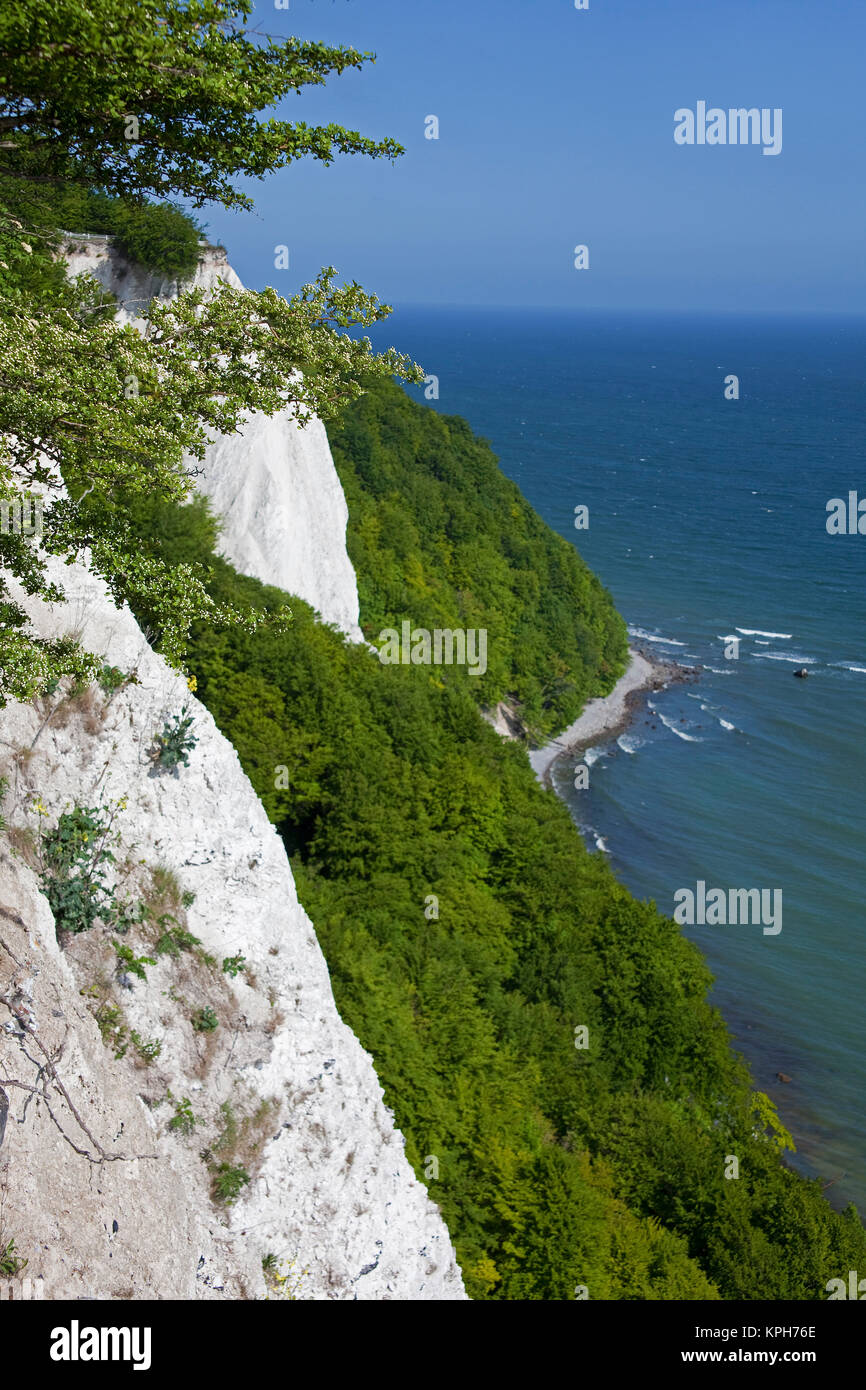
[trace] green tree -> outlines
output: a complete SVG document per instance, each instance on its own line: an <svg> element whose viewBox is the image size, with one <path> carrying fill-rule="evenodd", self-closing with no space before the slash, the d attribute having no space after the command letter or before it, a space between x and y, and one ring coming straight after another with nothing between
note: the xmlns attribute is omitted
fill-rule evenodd
<svg viewBox="0 0 866 1390"><path fill-rule="evenodd" d="M244 27L254 7L250 0L64 0L47 7L39 0L15 0L0 15L0 68L4 74L0 118L5 169L32 180L69 181L123 195L184 195L200 206L215 199L227 206L252 207L250 196L236 190L231 180L243 175L259 178L308 154L329 164L337 152L392 158L403 151L393 139L373 140L334 124L321 127L275 119L261 121L258 116L290 94L373 60L373 55L293 38L278 40L248 32Z"/></svg>
<svg viewBox="0 0 866 1390"><path fill-rule="evenodd" d="M334 126L318 129L258 118L258 113L291 92L366 60L354 51L297 42L273 43L245 33L248 0L63 2L47 12L33 0L23 0L0 16L0 58L5 70L0 112L0 503L39 493L44 506L41 552L23 530L0 533L0 564L27 595L62 600L61 570L45 557L74 560L88 550L92 569L104 579L117 602L147 601L168 659L180 666L190 624L196 616L255 625L255 617L212 604L196 566L172 565L140 552L129 507L143 497L183 501L190 493L193 470L214 434L235 431L248 411L293 410L302 425L314 414L326 417L359 394L366 374L421 380L421 369L393 349L374 355L369 339L345 331L381 322L391 311L354 282L338 287L331 267L287 302L273 290L240 291L224 283L210 297L191 289L169 304L151 305L143 334L118 324L104 294L92 279L69 284L54 261L58 233L48 231L37 191L65 180L119 196L132 208L149 196L171 193L245 207L250 199L231 188L232 176L267 173L307 153L329 162L335 150L392 156L400 151L391 141L375 143ZM33 633L18 595L0 579L0 700L28 698L63 676L92 677L96 664L71 638L47 641ZM128 113L137 113L139 142L127 138Z"/></svg>

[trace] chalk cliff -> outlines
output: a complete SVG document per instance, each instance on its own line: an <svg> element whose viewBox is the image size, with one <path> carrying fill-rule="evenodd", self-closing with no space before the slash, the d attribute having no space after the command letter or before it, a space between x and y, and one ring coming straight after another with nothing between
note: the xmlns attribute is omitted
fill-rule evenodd
<svg viewBox="0 0 866 1390"><path fill-rule="evenodd" d="M359 605L356 578L345 545L348 510L323 424L317 418L301 429L288 410L270 418L255 413L238 434L218 436L208 450L197 486L211 501L222 522L221 550L238 570L301 597L354 641L363 640L358 624ZM120 318L136 323L152 298L169 299L178 292L177 282L149 274L128 262L107 236L73 237L66 250L70 274L90 273L120 301ZM237 289L243 286L220 247L202 246L198 268L188 287L215 288L221 279Z"/></svg>
<svg viewBox="0 0 866 1390"><path fill-rule="evenodd" d="M128 608L117 609L101 583L83 567L50 562L50 572L68 595L67 604L47 605L11 586L41 635L71 633L130 679L112 693L94 687L76 694L65 681L52 695L0 712L0 912L0 1118L0 1255L12 1240L29 1279L49 1298L131 1298L462 1299L466 1296L448 1232L425 1187L414 1175L368 1054L339 1017L314 927L299 903L286 853L229 744L179 676L148 645ZM321 424L302 430L283 417L250 420L242 435L213 443L202 484L224 521L224 552L239 568L301 596L352 638L359 638L357 584L345 547L347 508ZM121 933L98 926L60 941L43 887L47 836L73 807L88 808L110 829L108 879L122 901L147 905L148 915ZM91 271L122 300L126 317L135 319L150 296L177 292L122 261L106 237L74 238L70 271ZM189 766L157 767L154 736L185 707L193 719ZM203 248L196 284L239 283L218 248Z"/></svg>
<svg viewBox="0 0 866 1390"><path fill-rule="evenodd" d="M128 609L117 610L99 581L82 568L51 564L71 599L63 606L23 598L40 633L55 634L75 628L89 647L138 680L110 696L96 690L8 707L0 717L0 773L10 781L2 809L12 836L0 836L0 1002L0 1066L10 1111L0 1155L3 1235L28 1259L27 1276L45 1278L45 1297L264 1297L262 1258L274 1254L295 1297L321 1299L439 1299L465 1296L445 1224L406 1159L403 1140L383 1102L371 1059L338 1015L314 927L299 904L285 851L229 744L183 682L148 646ZM109 810L118 805L110 840L118 889L132 901L148 897L200 942L175 954L157 950L157 939L172 923L133 926L122 938L96 927L58 944L51 912L38 884L41 832L73 805ZM189 767L158 771L148 751L165 720L186 704L194 719ZM250 1177L233 1205L211 1200L219 1163L242 1168ZM141 980L118 961L114 940L156 960ZM171 1124L184 1097L197 1121L190 1134ZM197 1031L191 1019L209 1008L219 1021L212 1031ZM219 968L225 957L245 956L245 968L234 978ZM49 1056L66 1096L41 1065ZM156 1043L159 1054L148 1062L146 1045Z"/></svg>

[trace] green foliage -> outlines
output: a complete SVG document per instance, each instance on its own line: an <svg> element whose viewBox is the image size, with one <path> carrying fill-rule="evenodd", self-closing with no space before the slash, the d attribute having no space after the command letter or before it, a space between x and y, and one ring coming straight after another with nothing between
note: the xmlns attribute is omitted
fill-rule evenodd
<svg viewBox="0 0 866 1390"><path fill-rule="evenodd" d="M97 681L101 689L106 695L111 696L130 683L138 683L136 677L122 671L116 667L104 665L98 675Z"/></svg>
<svg viewBox="0 0 866 1390"><path fill-rule="evenodd" d="M245 0L65 0L48 14L36 0L20 0L0 13L0 125L0 502L40 489L45 495L44 528L38 549L26 534L0 535L0 571L17 579L26 593L55 604L64 600L63 585L48 579L47 556L72 560L85 553L115 599L145 606L168 661L181 668L190 624L199 618L256 628L254 613L216 609L209 597L204 573L182 562L167 567L158 546L140 551L130 509L143 496L181 502L190 494L190 460L200 460L213 434L237 431L248 412L295 408L300 422L330 415L359 394L367 374L423 380L422 370L394 350L374 355L369 339L347 331L380 323L391 310L354 282L339 287L332 267L287 302L273 289L243 292L223 282L213 294L196 289L143 309L146 333L115 322L115 304L92 277L65 278L61 246L64 222L107 226L129 253L162 271L186 272L197 254L198 228L171 205L151 206L147 199L179 196L246 207L251 200L233 188L234 177L261 176L307 154L329 163L337 151L391 157L400 147L333 126L315 127L259 117L288 94L365 63L367 54L292 39L264 44L244 29L251 7ZM96 679L101 663L72 637L44 638L33 631L27 612L0 577L0 708L11 698L27 701L66 675L83 684ZM285 611L269 618L278 627L290 620Z"/></svg>
<svg viewBox="0 0 866 1390"><path fill-rule="evenodd" d="M0 180L0 199L21 219L53 246L59 243L61 233L110 234L120 251L132 262L165 276L184 278L195 272L200 253L201 227L178 208L167 203L137 203L104 194L77 184L31 184L25 178L7 177Z"/></svg>
<svg viewBox="0 0 866 1390"><path fill-rule="evenodd" d="M129 1043L128 1038L128 1031L121 1008L104 1000L100 1004L94 1014L104 1044L112 1049L115 1059L120 1060L127 1052Z"/></svg>
<svg viewBox="0 0 866 1390"><path fill-rule="evenodd" d="M118 960L118 973L131 973L142 980L146 980L145 965L154 965L158 962L153 958L148 956L137 957L129 946L115 940L113 944Z"/></svg>
<svg viewBox="0 0 866 1390"><path fill-rule="evenodd" d="M157 941L156 950L158 955L167 954L177 958L183 950L193 951L201 945L200 940L191 933L177 923L176 919L168 914L164 914L158 919L158 923L163 929Z"/></svg>
<svg viewBox="0 0 866 1390"><path fill-rule="evenodd" d="M190 731L194 721L193 716L187 713L188 706L184 706L180 714L176 714L165 721L162 731L154 735L155 752L154 760L159 767L171 770L175 769L180 765L189 766L189 752L196 746L198 739Z"/></svg>
<svg viewBox="0 0 866 1390"><path fill-rule="evenodd" d="M780 1162L778 1123L751 1085L718 1013L706 1001L711 978L703 959L670 919L631 898L599 856L588 853L563 804L537 785L521 748L505 743L481 720L468 682L438 680L424 667L381 666L363 647L350 646L293 598L294 623L279 635L196 628L191 652L201 697L231 741L291 852L298 891L324 947L340 1012L370 1052L420 1178L429 1154L440 1161L434 1193L451 1231L473 1298L571 1300L579 1283L602 1299L819 1298L837 1268L866 1267L866 1236L855 1214L836 1215L821 1194ZM212 555L210 583L216 600L276 609L286 596L240 575ZM292 770L282 802L271 797L276 749ZM740 1155L741 1179L725 1181L725 1156ZM582 1054L573 1045L576 1025L589 1027L590 1049ZM431 892L439 898L439 920L426 919L424 903ZM142 510L138 522L147 545L152 527ZM407 452L405 488L412 492L414 469ZM376 593L368 572L360 572L361 591Z"/></svg>
<svg viewBox="0 0 866 1390"><path fill-rule="evenodd" d="M114 889L106 880L107 866L114 863L115 856L108 847L111 819L106 817L104 808L76 807L71 811L62 813L55 828L42 835L42 864L40 879L53 914L58 932L67 931L77 934L91 928L100 920L108 925L113 921L116 910Z"/></svg>
<svg viewBox="0 0 866 1390"><path fill-rule="evenodd" d="M7 1277L15 1277L27 1266L28 1260L15 1253L15 1239L9 1239L0 1249L0 1276Z"/></svg>
<svg viewBox="0 0 866 1390"><path fill-rule="evenodd" d="M243 971L246 963L246 959L243 955L239 954L234 956L224 958L222 964L222 971L227 974L232 978L236 978L239 973Z"/></svg>
<svg viewBox="0 0 866 1390"><path fill-rule="evenodd" d="M175 1113L168 1123L168 1130L188 1136L192 1134L196 1125L199 1121L193 1112L189 1097L185 1097L175 1103Z"/></svg>
<svg viewBox="0 0 866 1390"><path fill-rule="evenodd" d="M193 1028L199 1032L211 1032L218 1028L219 1024L219 1020L214 1010L209 1005L196 1010L192 1016L191 1020Z"/></svg>
<svg viewBox="0 0 866 1390"><path fill-rule="evenodd" d="M413 402L392 382L369 382L366 394L348 408L329 430L335 460L349 503L348 547L358 575L364 631L370 640L405 620L427 630L467 628L487 630L487 671L479 676L457 666L427 668L437 681L463 684L479 703L489 706L506 699L535 738L558 731L576 718L588 698L607 693L626 666L627 632L607 592L571 545L549 529L500 470L491 449L458 417L447 417Z"/></svg>
<svg viewBox="0 0 866 1390"><path fill-rule="evenodd" d="M212 1176L212 1196L214 1201L226 1206L232 1205L236 1201L244 1186L250 1182L250 1176L243 1167L223 1162L217 1165Z"/></svg>
<svg viewBox="0 0 866 1390"><path fill-rule="evenodd" d="M243 28L253 9L252 0L66 0L47 13L38 0L18 0L0 13L0 62L4 75L1 109L6 147L2 152L7 169L34 179L81 183L126 196L180 194L200 204L215 199L228 206L252 207L251 199L233 188L233 177L261 177L306 155L330 164L337 152L391 158L403 151L393 140L374 141L332 123L320 128L278 119L259 120L260 111L275 106L292 93L370 61L373 55L291 38L263 43Z"/></svg>
<svg viewBox="0 0 866 1390"><path fill-rule="evenodd" d="M130 1036L132 1043L145 1066L149 1066L160 1056L162 1049L162 1043L157 1039L144 1039L136 1030L132 1030Z"/></svg>

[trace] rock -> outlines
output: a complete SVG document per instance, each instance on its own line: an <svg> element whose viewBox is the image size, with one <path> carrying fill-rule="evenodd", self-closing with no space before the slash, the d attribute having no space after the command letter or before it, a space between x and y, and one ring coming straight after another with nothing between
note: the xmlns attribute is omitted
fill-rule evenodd
<svg viewBox="0 0 866 1390"><path fill-rule="evenodd" d="M798 678L808 678L810 673L807 668L799 668L793 672L793 675Z"/></svg>
<svg viewBox="0 0 866 1390"><path fill-rule="evenodd" d="M234 435L217 435L207 450L194 486L209 497L221 521L220 548L237 570L305 599L328 623L334 624L353 641L362 642L356 577L345 546L348 508L323 424L316 417L302 429L287 410L270 418L256 411ZM120 321L143 327L142 316L152 297L166 302L178 294L178 283L130 264L105 235L75 236L68 255L69 275L90 273L121 302ZM184 288L216 289L222 279L235 289L244 288L221 247L202 245L198 269Z"/></svg>
<svg viewBox="0 0 866 1390"><path fill-rule="evenodd" d="M776 1073L776 1076L779 1081L786 1084L791 1082L792 1078L788 1075L780 1071Z"/></svg>

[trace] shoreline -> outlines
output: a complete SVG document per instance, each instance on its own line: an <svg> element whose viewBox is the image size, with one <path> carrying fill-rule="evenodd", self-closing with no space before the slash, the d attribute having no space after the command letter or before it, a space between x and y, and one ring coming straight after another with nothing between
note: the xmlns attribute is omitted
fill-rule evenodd
<svg viewBox="0 0 866 1390"><path fill-rule="evenodd" d="M672 684L696 679L700 667L685 667L674 661L664 661L638 648L629 646L630 661L626 671L608 695L590 700L579 717L556 737L541 747L528 752L529 761L538 781L545 787L552 788L551 773L554 765L561 757L578 753L599 742L608 742L623 732L636 716L642 695L663 689Z"/></svg>

